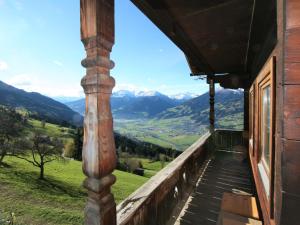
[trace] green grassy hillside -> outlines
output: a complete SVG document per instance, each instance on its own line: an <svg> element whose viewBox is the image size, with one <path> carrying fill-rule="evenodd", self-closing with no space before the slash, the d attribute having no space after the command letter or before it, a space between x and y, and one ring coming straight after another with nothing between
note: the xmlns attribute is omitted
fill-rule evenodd
<svg viewBox="0 0 300 225"><path fill-rule="evenodd" d="M5 160L7 167L0 167L0 208L1 214L6 216L11 212L15 212L17 224L24 225L43 225L47 224L52 225L71 225L82 224L83 218L83 210L85 202L86 194L85 190L81 186L84 176L82 172L81 163L73 160L62 163L56 161L46 166L46 180L38 180L38 170L30 164L22 160L11 157L7 157ZM112 190L118 203L148 180L147 178L120 171L113 172L117 176L117 181Z"/></svg>
<svg viewBox="0 0 300 225"><path fill-rule="evenodd" d="M83 117L78 113L72 110L65 105L50 98L34 92L27 92L9 85L1 81L0 82L0 104L6 106L17 108L23 108L27 110L30 114L36 118L45 120L53 123L64 124L71 124L77 126L82 126L83 121Z"/></svg>

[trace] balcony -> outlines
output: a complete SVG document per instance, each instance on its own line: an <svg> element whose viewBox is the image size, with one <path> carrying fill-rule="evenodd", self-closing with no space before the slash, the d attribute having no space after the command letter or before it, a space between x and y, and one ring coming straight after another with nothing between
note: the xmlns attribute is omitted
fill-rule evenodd
<svg viewBox="0 0 300 225"><path fill-rule="evenodd" d="M203 224L212 225L216 224L219 216L223 192L245 193L253 195L254 193L250 166L247 159L248 154L245 145L242 131L220 130L216 130L212 133L207 133L155 176L121 203L117 206L117 223L120 225L137 225L192 224Z"/></svg>

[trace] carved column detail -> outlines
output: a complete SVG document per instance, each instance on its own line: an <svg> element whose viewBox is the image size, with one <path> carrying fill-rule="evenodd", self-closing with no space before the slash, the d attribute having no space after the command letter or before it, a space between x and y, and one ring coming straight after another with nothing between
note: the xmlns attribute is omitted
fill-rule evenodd
<svg viewBox="0 0 300 225"><path fill-rule="evenodd" d="M86 58L82 60L82 64L86 69L86 73L81 82L83 88L86 95L86 111L84 123L83 162L83 172L87 177L84 182L84 186L88 191L88 198L85 210L85 225L116 225L116 204L113 196L111 192L111 187L115 182L116 178L112 173L116 165L116 155L113 131L113 122L110 104L110 98L115 81L110 75L110 71L115 64L110 59L110 54L114 41L114 0L80 0L81 27L81 39L84 45L86 52Z"/></svg>
<svg viewBox="0 0 300 225"><path fill-rule="evenodd" d="M215 98L214 100L215 96L215 86L213 77L208 77L209 85L210 106L210 112L209 116L210 126L210 131L213 132L215 127L215 111L214 106Z"/></svg>

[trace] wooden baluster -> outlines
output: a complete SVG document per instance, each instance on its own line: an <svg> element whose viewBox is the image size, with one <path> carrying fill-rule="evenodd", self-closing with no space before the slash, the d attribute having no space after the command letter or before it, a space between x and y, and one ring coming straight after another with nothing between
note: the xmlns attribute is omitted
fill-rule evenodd
<svg viewBox="0 0 300 225"><path fill-rule="evenodd" d="M214 106L215 98L214 100L215 94L215 86L213 77L208 77L209 83L209 88L210 104L210 112L209 117L210 125L210 129L211 133L214 131L215 127L215 111Z"/></svg>
<svg viewBox="0 0 300 225"><path fill-rule="evenodd" d="M116 165L116 155L113 131L113 122L110 104L110 97L115 83L114 79L110 76L110 71L115 64L110 60L110 54L114 41L114 0L80 0L81 27L81 39L84 45L86 52L86 58L82 60L82 64L86 69L86 74L81 83L84 89L86 96L86 111L84 123L83 163L83 169L84 173L87 177L84 182L84 186L88 191L88 198L85 210L85 225L116 225L116 204L113 196L111 192L111 187L115 182L116 178L112 173Z"/></svg>

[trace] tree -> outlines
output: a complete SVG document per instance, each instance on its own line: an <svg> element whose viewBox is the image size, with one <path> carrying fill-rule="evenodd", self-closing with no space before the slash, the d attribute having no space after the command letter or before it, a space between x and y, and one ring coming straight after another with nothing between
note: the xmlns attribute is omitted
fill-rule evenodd
<svg viewBox="0 0 300 225"><path fill-rule="evenodd" d="M46 127L46 123L45 120L42 120L41 123L41 127L44 129Z"/></svg>
<svg viewBox="0 0 300 225"><path fill-rule="evenodd" d="M75 151L75 149L74 140L71 139L67 141L64 147L64 151L63 156L66 157L70 158L74 157Z"/></svg>
<svg viewBox="0 0 300 225"><path fill-rule="evenodd" d="M32 158L31 159L27 157L24 155L16 155L17 157L25 160L40 169L40 174L39 178L44 180L44 172L45 164L46 164L58 159L63 159L62 154L62 153L64 146L62 142L62 141L57 138L52 138L46 135L44 135L36 131L33 136L30 142L30 149Z"/></svg>
<svg viewBox="0 0 300 225"><path fill-rule="evenodd" d="M18 144L19 151L22 146L20 143L21 139L22 133L27 123L26 122L27 120L23 118L24 117L15 110L16 109L11 109L3 107L0 107L0 165L3 161L5 156L9 154L13 154L13 152L17 146Z"/></svg>
<svg viewBox="0 0 300 225"><path fill-rule="evenodd" d="M83 138L83 129L81 126L80 128L76 128L76 132L74 136L74 144L75 146L74 159L79 160L81 161L82 159L82 154Z"/></svg>

